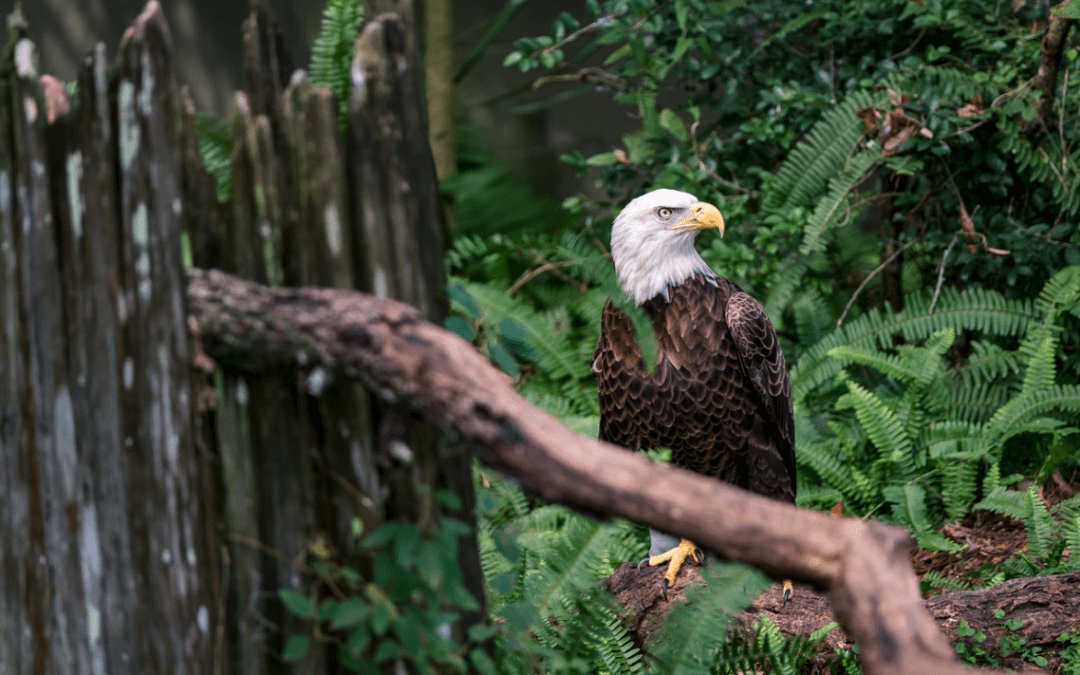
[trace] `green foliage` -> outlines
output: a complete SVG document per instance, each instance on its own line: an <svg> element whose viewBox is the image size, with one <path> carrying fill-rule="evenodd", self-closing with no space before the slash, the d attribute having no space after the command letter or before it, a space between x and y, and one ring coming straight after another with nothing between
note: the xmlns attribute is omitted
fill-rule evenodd
<svg viewBox="0 0 1080 675"><path fill-rule="evenodd" d="M1027 535L1027 550L1018 554L1001 565L1009 577L1045 575L1080 570L1080 557L1070 552L1080 551L1080 495L1062 502L1050 510L1040 496L1038 490L1034 485L1025 491L1011 490L997 485L973 507L1009 516L1023 521ZM1071 555L1063 555L1067 549Z"/></svg>
<svg viewBox="0 0 1080 675"><path fill-rule="evenodd" d="M515 485L497 476L485 473L477 486L481 563L488 581L491 610L501 628L495 643L496 666L499 673L534 672L542 662L544 673L642 673L645 658L632 641L616 613L612 598L596 583L624 561L642 557L648 548L641 531L622 521L599 523L561 507L533 504Z"/></svg>
<svg viewBox="0 0 1080 675"><path fill-rule="evenodd" d="M351 68L354 48L363 19L363 3L359 0L327 0L323 13L319 32L312 46L309 74L313 84L328 87L334 92L339 103L339 123L344 127L348 112L351 87Z"/></svg>
<svg viewBox="0 0 1080 675"><path fill-rule="evenodd" d="M619 617L619 610L598 582L625 561L639 559L647 553L648 532L623 521L599 523L561 507L531 503L514 484L486 472L477 483L481 563L489 584L489 602L500 627L495 643L498 672L593 673L616 675L651 671L670 673L721 673L727 675L757 672L764 666L773 672L796 673L814 655L835 623L796 640L786 640L766 617L748 632L730 631L731 616L744 608L769 584L758 572L741 565L712 562L702 573L708 584L687 588L687 602L674 604L647 657L634 644Z"/></svg>
<svg viewBox="0 0 1080 675"><path fill-rule="evenodd" d="M995 613L995 619L1002 620L1002 625L1008 632L1000 638L996 649L988 642L985 633L970 626L963 620L956 630L958 637L971 639L957 641L956 650L961 659L972 665L988 665L996 667L999 659L1018 659L1042 668L1047 667L1048 661L1042 654L1042 648L1037 646L1028 646L1026 638L1013 633L1022 627L1023 621L1017 618L1004 620L1005 612L999 608Z"/></svg>
<svg viewBox="0 0 1080 675"><path fill-rule="evenodd" d="M408 662L418 673L466 672L466 659L473 661L485 658L480 645L490 637L481 630L474 631L465 645L456 643L446 629L457 620L461 610L474 611L480 606L465 588L457 558L458 538L470 532L467 525L445 516L433 531L425 531L415 525L401 522L385 522L365 538L361 545L371 556L371 577L366 579L358 570L332 562L328 556L316 554L310 564L319 581L308 594L282 588L278 595L289 612L312 623L312 633L289 637L281 657L289 662L304 659L315 641L329 642L336 650L338 660L346 669L356 672L372 672L388 661ZM436 499L457 501L451 493L438 493Z"/></svg>
<svg viewBox="0 0 1080 675"><path fill-rule="evenodd" d="M961 202L973 219L975 246L956 248L946 260L948 271L974 286L994 286L1010 297L1026 297L1060 267L1080 264L1080 233L1070 220L1080 209L1077 130L1080 88L1067 74L1048 119L1035 119L1038 96L1030 79L1039 60L1039 40L1030 27L1046 20L1043 5L981 7L956 0L908 3L900 9L888 2L806 4L796 1L763 3L699 0L659 3L644 0L587 2L588 13L557 16L551 34L519 39L504 62L525 71L544 68L560 75L577 73L587 82L572 95L607 93L641 119L640 127L624 135L618 148L589 157L573 152L565 158L584 172L595 172L607 198L619 202L645 184L686 189L702 197L726 202L729 224L745 220L750 231L784 219L795 209L820 209L805 243L814 242L827 215L857 216L821 198L831 181L837 195L848 195L856 185L838 175L845 169L863 182L859 191L891 192L891 220L877 224L904 242L920 241L906 256L904 269L913 289L932 278L961 223ZM795 246L785 252L797 269L790 275L815 285L814 260L798 260ZM795 293L782 287L772 310L783 307ZM583 58L600 55L602 67L581 70ZM846 235L828 234L823 248L839 245ZM865 275L867 260L846 260ZM1064 63L1071 64L1076 52L1069 47ZM1011 252L1003 256L990 255L991 247Z"/></svg>
<svg viewBox="0 0 1080 675"><path fill-rule="evenodd" d="M1062 659L1062 666L1061 673L1064 675L1080 675L1080 629L1059 636L1058 639L1064 646L1059 654Z"/></svg>
<svg viewBox="0 0 1080 675"><path fill-rule="evenodd" d="M1052 449L1041 464L1055 468L1067 459L1065 440L1075 434L1080 411L1080 386L1058 383L1055 336L1061 329L1060 322L1080 301L1075 285L1080 268L1065 268L1051 279L1037 303L1025 303L978 291L944 296L933 312L915 297L902 312L869 315L838 329L805 352L791 373L796 404L797 454L801 482L829 485L833 493L811 492L801 500L826 505L839 497L850 513L878 513L910 528L922 547L954 551L960 548L934 530L942 519L958 520L974 507L990 509L1028 519L1030 551L1035 558L1046 559L1064 533L1054 526L1037 496L1025 506L1008 498L1000 480L1002 462L1027 455L1033 441ZM970 368L962 360L946 361L960 330L1019 341L1014 350L996 346L993 355L1013 368L986 367L989 348L972 351L978 363ZM997 407L957 420L957 402L988 399L1001 402ZM835 399L834 414L822 414L821 402ZM982 475L985 498L975 505Z"/></svg>
<svg viewBox="0 0 1080 675"><path fill-rule="evenodd" d="M215 179L218 201L226 201L231 194L231 158L232 140L227 121L207 114L199 114L196 119L197 124L198 140L198 149L201 161L209 174Z"/></svg>

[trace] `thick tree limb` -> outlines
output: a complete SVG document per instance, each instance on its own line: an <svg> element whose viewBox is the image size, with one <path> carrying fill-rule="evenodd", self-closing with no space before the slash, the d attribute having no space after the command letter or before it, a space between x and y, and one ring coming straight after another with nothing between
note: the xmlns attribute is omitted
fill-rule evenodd
<svg viewBox="0 0 1080 675"><path fill-rule="evenodd" d="M906 531L884 525L801 510L571 432L555 419L533 407L508 386L503 376L466 342L423 319L410 305L353 292L328 289L272 289L216 272L190 270L188 290L189 310L205 350L220 362L249 371L292 366L319 367L357 377L388 400L402 400L473 447L484 462L508 474L544 498L590 512L611 514L683 535L729 559L747 562L774 576L787 576L829 589L837 619L860 644L862 664L870 675L968 674L923 605L909 559L912 543Z"/></svg>
<svg viewBox="0 0 1080 675"><path fill-rule="evenodd" d="M1026 125L1025 133L1040 133L1055 126L1053 115L1053 107L1056 97L1058 74L1068 35L1075 20L1061 17L1051 14L1046 32L1043 37L1041 44L1039 69L1033 83L1034 88L1041 93L1038 105L1036 118Z"/></svg>

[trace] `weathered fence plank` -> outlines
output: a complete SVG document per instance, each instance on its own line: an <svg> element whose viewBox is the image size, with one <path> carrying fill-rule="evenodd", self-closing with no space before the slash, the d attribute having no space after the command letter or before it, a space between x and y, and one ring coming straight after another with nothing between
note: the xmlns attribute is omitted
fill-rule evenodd
<svg viewBox="0 0 1080 675"><path fill-rule="evenodd" d="M236 95L231 123L231 192L228 203L217 203L216 184L201 165L196 111L174 85L169 64L169 34L154 0L126 33L114 65L100 45L88 56L72 101L54 80L46 107L29 40L16 39L0 83L0 473L0 672L125 673L247 673L324 672L336 666L336 653L321 642L295 664L280 658L286 638L311 629L308 620L290 615L278 598L280 588L317 594L321 583L309 564L312 555L353 566L369 579L371 558L359 548L360 537L391 517L434 526L441 511L431 488L452 489L464 505L454 516L472 522L470 462L422 419L318 368L253 374L217 367L202 355L195 374L182 293L182 229L195 265L212 265L269 285L316 285L366 290L415 303L430 320L441 321L446 311L443 222L426 130L419 74L401 22L391 15L374 18L357 44L347 128L342 132L335 95L298 74L286 85L287 59L264 2L254 0L244 30L247 91ZM484 593L474 538L466 536L460 548L466 584L482 603ZM454 629L458 639L479 614L469 614Z"/></svg>
<svg viewBox="0 0 1080 675"><path fill-rule="evenodd" d="M14 47L5 103L4 136L12 138L10 172L0 171L0 193L4 193L4 352L8 358L0 399L4 420L0 451L6 475L3 498L2 575L4 579L1 622L10 623L0 648L0 671L77 673L212 672L214 598L203 483L192 440L188 350L179 244L181 201L167 33L157 4L151 3L125 37L116 81L107 81L103 48L94 49L80 78L81 96L72 112L54 121L46 119L46 110L63 111L66 105L46 107L33 65L33 45L23 38Z"/></svg>
<svg viewBox="0 0 1080 675"><path fill-rule="evenodd" d="M132 501L129 515L138 594L155 598L156 618L145 625L154 651L168 649L157 666L204 673L211 667L211 567L199 468L194 443L188 336L182 293L181 231L183 202L175 84L171 73L168 32L159 6L153 1L124 36L117 59L117 115L121 298L120 320L123 347L121 371L125 458Z"/></svg>

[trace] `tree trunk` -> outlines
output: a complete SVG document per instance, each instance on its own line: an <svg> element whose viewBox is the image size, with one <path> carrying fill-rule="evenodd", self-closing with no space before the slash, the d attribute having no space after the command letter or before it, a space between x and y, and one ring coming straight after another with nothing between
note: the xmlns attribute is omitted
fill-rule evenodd
<svg viewBox="0 0 1080 675"><path fill-rule="evenodd" d="M453 0L426 0L425 5L425 33L426 37L425 64L427 104L430 142L437 176L440 180L457 173L457 165L454 135L455 123L453 85L454 81ZM457 231L456 210L449 204L446 210L449 232Z"/></svg>

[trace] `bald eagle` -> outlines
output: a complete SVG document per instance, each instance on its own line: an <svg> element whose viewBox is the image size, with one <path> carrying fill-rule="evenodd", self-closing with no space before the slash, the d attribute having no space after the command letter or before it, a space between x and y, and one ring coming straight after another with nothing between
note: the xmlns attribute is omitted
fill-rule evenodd
<svg viewBox="0 0 1080 675"><path fill-rule="evenodd" d="M634 327L627 315L609 299L603 310L601 333L591 366L597 377L601 413L600 438L629 449L670 448L672 463L778 500L795 502L794 422L788 374L776 332L762 305L732 282L713 272L694 248L694 239L704 229L717 228L723 236L724 220L717 208L681 191L658 189L633 199L615 219L611 236L611 252L621 290L648 315L656 335L657 357L654 372L648 373ZM705 561L694 543L653 530L649 566L670 563L660 588L665 597L686 557ZM790 596L790 582L785 582L784 601Z"/></svg>

